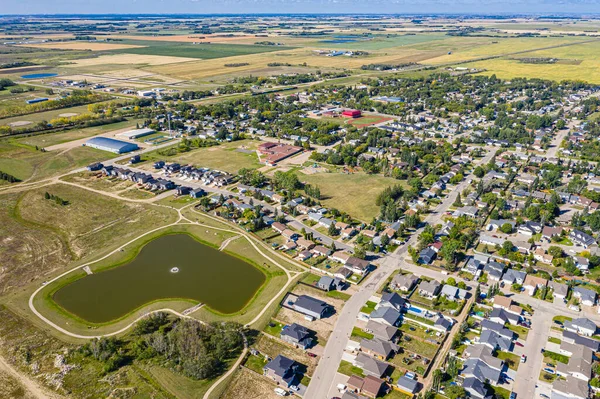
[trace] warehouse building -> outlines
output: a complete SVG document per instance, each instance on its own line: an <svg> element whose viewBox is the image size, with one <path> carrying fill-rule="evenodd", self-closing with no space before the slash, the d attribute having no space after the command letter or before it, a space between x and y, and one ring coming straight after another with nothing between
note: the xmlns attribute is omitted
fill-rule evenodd
<svg viewBox="0 0 600 399"><path fill-rule="evenodd" d="M155 132L153 129L147 128L142 128L140 129L135 129L128 131L116 134L116 136L123 137L129 139L135 139L149 135L154 133Z"/></svg>
<svg viewBox="0 0 600 399"><path fill-rule="evenodd" d="M125 153L133 151L140 149L137 144L131 143L104 137L96 137L87 141L84 145L90 147L119 154Z"/></svg>

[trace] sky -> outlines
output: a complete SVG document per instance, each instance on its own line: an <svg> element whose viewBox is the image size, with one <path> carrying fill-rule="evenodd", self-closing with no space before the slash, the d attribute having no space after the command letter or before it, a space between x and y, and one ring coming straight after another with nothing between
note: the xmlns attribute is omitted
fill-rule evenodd
<svg viewBox="0 0 600 399"><path fill-rule="evenodd" d="M426 14L447 13L492 14L510 14L533 13L537 14L562 13L600 14L600 0L19 0L15 1L3 0L0 15L13 14L122 14L149 13L154 14L175 13L198 14L224 13L228 14L251 13L412 13Z"/></svg>

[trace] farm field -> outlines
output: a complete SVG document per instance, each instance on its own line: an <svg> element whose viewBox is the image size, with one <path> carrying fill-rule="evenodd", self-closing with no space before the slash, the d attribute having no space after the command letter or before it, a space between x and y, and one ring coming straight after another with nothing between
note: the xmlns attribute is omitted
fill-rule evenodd
<svg viewBox="0 0 600 399"><path fill-rule="evenodd" d="M520 54L514 58L556 58L560 61L553 63L528 63L515 59L499 59L476 62L464 66L486 69L486 74L495 73L498 77L509 79L517 77L540 78L555 80L582 80L596 83L600 83L600 60L596 57L600 49L600 40L588 43L575 45L547 50L534 51Z"/></svg>
<svg viewBox="0 0 600 399"><path fill-rule="evenodd" d="M375 204L374 198L387 187L399 184L404 185L403 181L376 175L369 175L362 173L347 174L339 173L320 173L308 175L300 173L297 175L301 181L318 186L321 190L322 197L321 202L324 206L336 208L345 212L365 222L370 222L372 218L378 215L380 209Z"/></svg>
<svg viewBox="0 0 600 399"><path fill-rule="evenodd" d="M138 46L135 48L131 48L119 50L113 50L113 53L143 55L173 56L178 57L208 59L228 57L239 55L243 55L269 52L289 49L284 47L252 45L228 44L192 44L176 42L137 40L124 40L120 43L127 45Z"/></svg>
<svg viewBox="0 0 600 399"><path fill-rule="evenodd" d="M44 121L48 122L53 119L59 117L63 114L75 114L79 115L84 114L89 114L88 105L78 106L34 113L18 116L0 119L0 126L14 124L17 126L26 124L22 122L30 122L28 124Z"/></svg>
<svg viewBox="0 0 600 399"><path fill-rule="evenodd" d="M21 45L24 47L29 47L47 49L76 50L82 50L101 51L114 50L131 49L141 47L136 45L119 44L115 43L92 42L84 41L73 41L71 42L55 42L39 44L33 44Z"/></svg>

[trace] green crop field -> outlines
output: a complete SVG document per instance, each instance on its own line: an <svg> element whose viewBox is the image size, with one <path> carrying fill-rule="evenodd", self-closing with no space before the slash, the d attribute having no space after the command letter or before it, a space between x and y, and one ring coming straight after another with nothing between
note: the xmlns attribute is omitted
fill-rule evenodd
<svg viewBox="0 0 600 399"><path fill-rule="evenodd" d="M251 45L211 43L195 44L177 42L155 41L131 40L121 40L120 44L136 45L145 47L115 50L109 51L110 54L135 54L146 55L173 56L190 58L209 59L220 58L261 53L290 49L292 47L271 46Z"/></svg>

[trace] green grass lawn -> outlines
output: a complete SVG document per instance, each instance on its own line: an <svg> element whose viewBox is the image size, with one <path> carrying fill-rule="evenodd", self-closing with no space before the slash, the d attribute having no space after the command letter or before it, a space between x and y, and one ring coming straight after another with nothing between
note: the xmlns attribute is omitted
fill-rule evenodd
<svg viewBox="0 0 600 399"><path fill-rule="evenodd" d="M511 353L508 352L498 351L497 356L497 358L502 360L507 364L509 368L516 371L517 370L520 363L520 359L518 355Z"/></svg>
<svg viewBox="0 0 600 399"><path fill-rule="evenodd" d="M377 304L377 303L370 301L369 301L361 308L361 312L368 314L369 314L373 311L374 311Z"/></svg>
<svg viewBox="0 0 600 399"><path fill-rule="evenodd" d="M563 364L568 364L569 360L569 357L561 354L549 351L545 350L547 351L544 351L544 362L549 362L545 359L551 359L556 362L565 363Z"/></svg>
<svg viewBox="0 0 600 399"><path fill-rule="evenodd" d="M365 376L361 368L354 366L349 362L342 360L338 368L338 372L345 375L349 376L356 375L363 377Z"/></svg>
<svg viewBox="0 0 600 399"><path fill-rule="evenodd" d="M571 317L559 315L560 316L557 316L553 317L553 322L559 322L562 324L564 324L565 321L572 321L572 319Z"/></svg>
<svg viewBox="0 0 600 399"><path fill-rule="evenodd" d="M245 366L250 369L262 375L264 366L268 363L266 359L262 356L249 355L244 365Z"/></svg>
<svg viewBox="0 0 600 399"><path fill-rule="evenodd" d="M320 280L321 276L315 274L309 273L307 273L303 278L301 281L306 284L313 286Z"/></svg>
<svg viewBox="0 0 600 399"><path fill-rule="evenodd" d="M126 39L120 42L122 44L145 46L138 48L132 48L113 50L108 53L150 55L167 56L193 58L206 59L210 59L277 51L292 49L293 47L250 45L223 43L214 43L196 44L177 42L146 40L134 40Z"/></svg>
<svg viewBox="0 0 600 399"><path fill-rule="evenodd" d="M510 391L504 388L490 385L489 387L492 392L493 392L493 396L496 398L509 399L510 397Z"/></svg>
<svg viewBox="0 0 600 399"><path fill-rule="evenodd" d="M320 173L309 175L298 173L298 177L302 181L319 187L322 195L321 203L326 207L334 208L346 212L351 216L362 221L370 222L372 218L378 215L380 210L375 204L375 199L377 195L387 187L395 185L401 185L406 186L405 181L398 180L378 175L368 175L364 173L345 174L334 172L332 173Z"/></svg>
<svg viewBox="0 0 600 399"><path fill-rule="evenodd" d="M555 337L549 337L548 340L548 342L555 343L555 344L559 344L559 345L561 344L561 340Z"/></svg>
<svg viewBox="0 0 600 399"><path fill-rule="evenodd" d="M402 347L409 351L426 357L430 359L435 355L439 347L436 345L426 342L420 340L415 338L411 338L408 342L402 339L397 343ZM406 336L406 334L403 335Z"/></svg>
<svg viewBox="0 0 600 399"><path fill-rule="evenodd" d="M284 324L272 319L271 320L264 329L264 332L275 337L279 338L281 332L284 326Z"/></svg>
<svg viewBox="0 0 600 399"><path fill-rule="evenodd" d="M363 338L367 339L371 339L375 336L372 334L368 333L357 327L353 327L352 334L351 332L351 337L362 339Z"/></svg>
<svg viewBox="0 0 600 399"><path fill-rule="evenodd" d="M529 329L525 328L525 327L508 324L507 328L516 333L517 333L520 339L526 340L529 332Z"/></svg>
<svg viewBox="0 0 600 399"><path fill-rule="evenodd" d="M331 298L338 299L345 301L346 301L351 298L351 295L347 294L348 293L337 291L338 290L333 290L328 292L327 292L326 296Z"/></svg>

